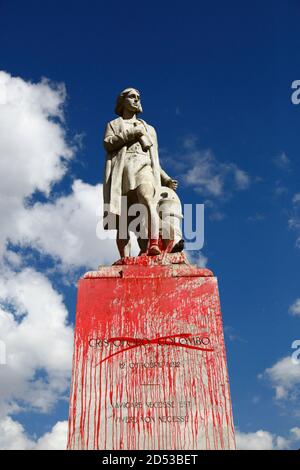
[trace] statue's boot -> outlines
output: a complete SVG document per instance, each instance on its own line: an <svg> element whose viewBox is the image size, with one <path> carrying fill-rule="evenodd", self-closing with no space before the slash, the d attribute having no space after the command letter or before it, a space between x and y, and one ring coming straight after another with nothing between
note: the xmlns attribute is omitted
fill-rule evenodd
<svg viewBox="0 0 300 470"><path fill-rule="evenodd" d="M178 241L174 246L171 251L171 253L175 253L183 251L184 247L184 240L182 239Z"/></svg>
<svg viewBox="0 0 300 470"><path fill-rule="evenodd" d="M150 239L149 247L148 251L148 255L153 256L161 254L161 251L159 247L158 240L159 239Z"/></svg>

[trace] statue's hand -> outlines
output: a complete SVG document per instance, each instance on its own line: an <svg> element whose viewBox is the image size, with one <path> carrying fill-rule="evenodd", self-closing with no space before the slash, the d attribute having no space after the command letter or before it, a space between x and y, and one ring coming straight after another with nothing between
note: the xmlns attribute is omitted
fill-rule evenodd
<svg viewBox="0 0 300 470"><path fill-rule="evenodd" d="M178 187L178 181L176 180L170 179L167 184L168 187L173 190L176 191Z"/></svg>
<svg viewBox="0 0 300 470"><path fill-rule="evenodd" d="M144 126L142 124L139 124L135 125L133 130L134 136L134 137L138 139L139 138L141 137L146 133L145 130Z"/></svg>
<svg viewBox="0 0 300 470"><path fill-rule="evenodd" d="M145 131L142 125L136 124L138 125L133 126L130 130L127 131L128 140L127 144L131 144L138 141L145 133Z"/></svg>

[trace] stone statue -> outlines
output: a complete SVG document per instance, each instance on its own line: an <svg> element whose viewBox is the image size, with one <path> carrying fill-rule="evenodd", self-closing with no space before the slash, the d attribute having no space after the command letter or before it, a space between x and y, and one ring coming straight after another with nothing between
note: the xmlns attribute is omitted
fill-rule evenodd
<svg viewBox="0 0 300 470"><path fill-rule="evenodd" d="M179 183L167 175L160 166L156 133L154 128L138 117L142 110L139 91L133 88L124 89L117 99L115 111L119 117L109 122L106 127L104 137L104 146L107 151L103 189L104 199L104 229L117 229L117 245L121 257L130 256L130 237L128 227L132 218L128 214L128 207L134 204L143 204L147 211L147 216L144 222L144 236L137 234L141 254L146 254L151 256L158 255L165 251L170 252L183 251L183 242L180 222L182 218L180 201L175 192ZM125 217L125 223L127 228L125 236L121 236L121 217ZM126 200L125 210L123 207L124 195Z"/></svg>

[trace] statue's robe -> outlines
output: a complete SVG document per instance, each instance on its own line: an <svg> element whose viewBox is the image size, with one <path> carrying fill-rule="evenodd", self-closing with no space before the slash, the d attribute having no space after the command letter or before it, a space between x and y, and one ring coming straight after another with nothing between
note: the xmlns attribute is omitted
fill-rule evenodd
<svg viewBox="0 0 300 470"><path fill-rule="evenodd" d="M128 140L122 116L107 124L104 135L104 146L107 152L106 158L103 189L103 193L105 216L105 223L104 228L109 229L116 228L113 221L116 220L116 216L120 216L121 212L122 180L127 147L126 143ZM149 150L154 180L154 185L155 193L154 198L159 199L161 185L166 185L171 178L161 169L159 162L157 138L155 129L144 121L140 119L139 120L144 126L153 144ZM109 215L113 215L112 219Z"/></svg>

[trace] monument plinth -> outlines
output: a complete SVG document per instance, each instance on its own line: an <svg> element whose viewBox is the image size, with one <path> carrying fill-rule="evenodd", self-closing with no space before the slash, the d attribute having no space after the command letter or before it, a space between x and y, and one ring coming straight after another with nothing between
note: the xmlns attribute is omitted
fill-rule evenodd
<svg viewBox="0 0 300 470"><path fill-rule="evenodd" d="M177 450L200 449L234 449L235 445L231 403L217 281L211 271L188 264L183 253L165 254L153 257L145 256L124 258L110 267L101 267L96 271L88 273L79 281L70 408L68 449L122 449L126 450L151 449Z"/></svg>

